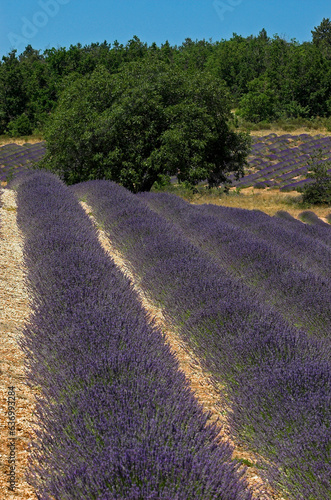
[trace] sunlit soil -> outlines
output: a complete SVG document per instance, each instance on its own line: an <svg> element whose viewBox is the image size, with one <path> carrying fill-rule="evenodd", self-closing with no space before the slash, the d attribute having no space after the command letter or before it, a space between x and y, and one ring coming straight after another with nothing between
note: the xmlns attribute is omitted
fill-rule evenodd
<svg viewBox="0 0 331 500"><path fill-rule="evenodd" d="M270 129L256 130L255 132L254 130L250 131L250 136L260 137L265 136L271 133L274 133L278 135L288 134L295 135L306 134L314 136L321 134L324 136L331 136L331 132L326 129L312 129L304 127L291 130L285 130L279 129L275 127L271 127Z"/></svg>
<svg viewBox="0 0 331 500"><path fill-rule="evenodd" d="M300 203L302 199L302 195L295 191L291 192L280 192L279 189L257 189L252 187L241 189L238 194L235 188L230 189L230 193L227 195L222 194L222 197L202 196L198 194L192 196L191 203L198 204L206 203L231 207L253 210L253 209L260 210L272 216L276 214L276 212L281 210L286 211L297 219L301 212L307 209L314 212L319 217L323 219L331 212L331 207L326 205L324 206L317 206L303 207Z"/></svg>
<svg viewBox="0 0 331 500"><path fill-rule="evenodd" d="M34 136L30 136L18 138L9 138L5 136L0 136L0 147L8 144L12 144L23 145L27 143L32 144L34 144L42 141L43 139L44 138L40 135L36 135Z"/></svg>

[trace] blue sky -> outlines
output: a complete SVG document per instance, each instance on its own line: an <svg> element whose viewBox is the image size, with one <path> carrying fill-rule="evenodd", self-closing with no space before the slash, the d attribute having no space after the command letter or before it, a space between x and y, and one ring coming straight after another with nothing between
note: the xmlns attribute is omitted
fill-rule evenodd
<svg viewBox="0 0 331 500"><path fill-rule="evenodd" d="M266 29L269 36L276 34L286 38L289 42L293 37L300 42L311 41L311 30L318 26L324 17L331 18L331 0L169 0L165 1L155 0L8 0L0 5L0 57L8 54L11 49L16 48L20 54L28 43L34 48L43 51L47 48L58 47L68 47L79 42L83 45L106 40L111 43L116 40L124 44L135 35L148 44L155 41L159 46L167 40L173 45L179 45L187 38L213 40L229 39L235 33L244 36L257 35L262 28Z"/></svg>

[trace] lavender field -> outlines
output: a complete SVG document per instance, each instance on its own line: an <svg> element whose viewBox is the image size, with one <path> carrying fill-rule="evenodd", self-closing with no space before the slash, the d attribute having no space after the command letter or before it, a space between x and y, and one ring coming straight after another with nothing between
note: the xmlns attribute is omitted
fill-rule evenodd
<svg viewBox="0 0 331 500"><path fill-rule="evenodd" d="M294 500L325 500L330 498L331 386L331 226L313 218L308 225L286 216L271 217L261 212L208 205L194 206L172 195L147 193L136 195L110 181L91 181L67 187L54 175L39 170L19 175L8 186L17 192L17 220L24 237L24 258L28 270L27 281L31 292L33 315L25 328L23 346L30 363L29 381L42 389L43 397L38 404L38 415L41 426L33 450L29 479L40 499L248 499L255 498L243 477L244 471L231 457L232 447L217 435L216 427L207 425L207 416L196 399L158 327L151 325L129 282L99 244L96 227L78 202L87 201L97 222L133 271L141 288L163 312L218 385L224 385L232 434L261 457L261 474L284 498Z"/></svg>
<svg viewBox="0 0 331 500"><path fill-rule="evenodd" d="M308 170L308 162L311 157L319 151L321 151L322 157L319 162L323 163L331 160L331 136L325 137L320 134L313 136L306 134L295 135L289 134L278 135L273 132L265 136L253 138L251 154L248 159L249 164L245 177L237 181L232 177L233 182L231 186L239 188L246 188L251 186L262 189L267 188L278 188L284 191L292 191L301 188L312 180L306 178ZM327 171L331 174L331 168Z"/></svg>

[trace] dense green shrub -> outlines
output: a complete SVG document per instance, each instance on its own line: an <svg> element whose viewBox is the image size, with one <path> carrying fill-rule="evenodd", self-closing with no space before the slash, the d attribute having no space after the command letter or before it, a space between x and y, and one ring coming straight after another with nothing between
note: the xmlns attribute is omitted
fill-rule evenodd
<svg viewBox="0 0 331 500"><path fill-rule="evenodd" d="M242 97L240 101L239 108L237 112L243 119L256 123L274 119L276 115L277 99L275 93L270 84L263 76L254 80L248 84L249 92Z"/></svg>
<svg viewBox="0 0 331 500"><path fill-rule="evenodd" d="M22 114L14 120L13 120L9 123L7 128L9 133L11 137L15 137L29 135L33 132L31 124L29 118L24 114Z"/></svg>
<svg viewBox="0 0 331 500"><path fill-rule="evenodd" d="M308 184L302 189L303 195L303 202L310 204L331 204L331 174L327 173L331 166L331 161L327 161L322 162L322 158L323 156L321 151L311 156L311 160L309 162L310 168L307 177L312 179L315 181Z"/></svg>

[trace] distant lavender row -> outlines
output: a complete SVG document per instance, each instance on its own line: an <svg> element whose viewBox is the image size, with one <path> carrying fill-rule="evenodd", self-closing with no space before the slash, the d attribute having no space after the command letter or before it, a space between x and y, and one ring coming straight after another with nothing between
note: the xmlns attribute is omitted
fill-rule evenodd
<svg viewBox="0 0 331 500"><path fill-rule="evenodd" d="M254 185L255 181L266 180L270 180L274 179L280 186L285 180L291 179L300 175L305 175L307 172L307 166L306 162L299 161L297 162L285 163L283 162L266 167L253 174L247 175L242 179L232 184L238 187L247 187L250 185Z"/></svg>
<svg viewBox="0 0 331 500"><path fill-rule="evenodd" d="M292 182L288 184L286 184L280 188L280 191L291 191L303 188L304 186L313 182L313 179L307 178L308 179L303 179L299 181Z"/></svg>
<svg viewBox="0 0 331 500"><path fill-rule="evenodd" d="M227 270L232 274L242 279L246 284L259 291L259 297L267 303L276 307L280 313L290 322L301 327L305 332L330 338L331 326L331 279L316 275L311 271L303 268L298 261L289 254L281 253L278 248L247 231L232 224L231 220L225 221L218 217L203 212L203 207L189 204L176 196L164 193L144 193L139 197L151 208L181 229L187 238L196 246L205 250L213 256L223 271ZM331 268L328 272L331 278Z"/></svg>
<svg viewBox="0 0 331 500"><path fill-rule="evenodd" d="M308 210L302 211L304 212L299 213L299 218L304 222L308 224L320 226L318 227L325 229L331 233L331 229L328 225L328 224L321 220L314 212ZM331 266L331 261L330 264Z"/></svg>
<svg viewBox="0 0 331 500"><path fill-rule="evenodd" d="M329 454L331 405L331 383L330 344L315 338L309 338L296 328L292 327L271 307L265 308L256 298L250 289L220 268L209 255L190 243L181 230L152 211L136 196L109 181L90 181L72 187L73 192L91 206L94 214L108 233L113 244L124 256L136 273L140 285L162 308L167 318L176 324L180 334L196 353L217 381L226 385L233 411L232 418L233 427L241 438L276 464L276 470L269 464L265 464L267 475L290 492L290 497L296 500L311 499L330 499L330 483L331 466Z"/></svg>
<svg viewBox="0 0 331 500"><path fill-rule="evenodd" d="M326 246L331 249L331 233L329 225L320 220L318 224L316 224L316 218L314 218L315 224L304 224L298 220L293 217L286 220L282 219L282 224L285 224L294 229L295 228L296 233L299 232L302 234L308 235L315 240L316 243L320 242ZM278 212L275 217L277 218L280 214Z"/></svg>
<svg viewBox="0 0 331 500"><path fill-rule="evenodd" d="M288 252L299 260L300 264L315 272L320 273L327 277L331 277L331 232L329 226L317 227L304 224L293 217L289 216L285 219L277 215L272 217L258 210L248 210L208 204L198 206L203 213L215 216L225 221L247 230L275 246L283 251Z"/></svg>
<svg viewBox="0 0 331 500"><path fill-rule="evenodd" d="M230 461L231 448L223 443L216 444L217 428L205 425L206 419L190 390L160 331L148 325L145 314L128 282L100 246L92 223L69 190L54 175L38 172L24 175L12 185L18 191L18 223L24 235L24 257L28 270L28 285L33 298L33 312L29 325L25 327L23 345L30 362L30 382L42 389L42 398L38 403L38 440L33 443L33 460L28 479L36 490L39 499L73 500L154 499L176 500L197 499L251 499L235 463Z"/></svg>
<svg viewBox="0 0 331 500"><path fill-rule="evenodd" d="M46 147L45 142L42 142L34 144L25 144L21 146L16 144L11 144L0 147L0 160L3 161L9 160L13 158L26 156L27 155L32 155L36 154L40 155L45 152Z"/></svg>

